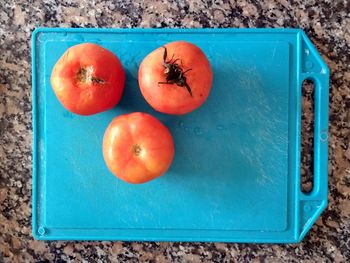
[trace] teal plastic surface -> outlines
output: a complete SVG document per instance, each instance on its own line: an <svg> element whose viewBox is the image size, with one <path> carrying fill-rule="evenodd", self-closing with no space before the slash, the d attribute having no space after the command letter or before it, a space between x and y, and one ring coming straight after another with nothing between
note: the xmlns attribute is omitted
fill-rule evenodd
<svg viewBox="0 0 350 263"><path fill-rule="evenodd" d="M145 240L168 241L210 241L287 243L298 242L302 239L327 205L327 184L328 94L329 70L303 31L296 29L36 29L32 37L33 89L33 211L32 223L34 238L42 240ZM208 57L212 65L214 76L212 91L204 105L192 113L182 116L167 115L155 112L144 100L139 89L137 79L138 67L143 58L154 49L168 42L177 40L185 40L198 45ZM84 42L91 42L99 44L115 53L122 61L127 77L124 95L119 105L112 110L88 117L75 115L64 109L57 100L50 85L50 77L53 66L68 47ZM127 184L116 178L109 172L103 160L101 145L105 129L114 116L135 111L147 112L158 118L170 129L175 141L175 159L167 174L149 183L138 185ZM310 194L303 194L300 188L301 109L301 86L306 78L315 82L314 189Z"/></svg>

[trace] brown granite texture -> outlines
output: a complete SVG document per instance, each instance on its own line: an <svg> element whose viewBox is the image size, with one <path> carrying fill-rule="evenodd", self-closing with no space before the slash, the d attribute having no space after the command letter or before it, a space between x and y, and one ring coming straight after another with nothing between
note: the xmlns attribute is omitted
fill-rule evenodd
<svg viewBox="0 0 350 263"><path fill-rule="evenodd" d="M73 1L43 0L45 1L1 0L0 5L0 256L0 262L152 262L350 262L350 84L350 1L282 0L275 1L269 0L230 1L226 0L208 1L203 0L183 1L124 0L112 1L93 1L87 0ZM267 245L245 244L199 243L115 242L46 242L34 241L31 235L31 136L31 82L30 41L31 33L35 27L234 27L302 27L316 46L331 70L329 158L329 206L302 243L291 245ZM303 158L304 168L303 173L307 174L311 163L310 151L303 150ZM307 113L312 105L306 100L303 104ZM310 138L303 142L304 149L310 146ZM309 125L305 128L304 133L308 135ZM308 112L304 118L312 116Z"/></svg>

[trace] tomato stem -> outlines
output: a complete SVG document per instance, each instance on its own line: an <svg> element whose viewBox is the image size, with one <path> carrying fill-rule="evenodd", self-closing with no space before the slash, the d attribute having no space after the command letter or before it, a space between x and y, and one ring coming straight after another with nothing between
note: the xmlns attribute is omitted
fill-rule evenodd
<svg viewBox="0 0 350 263"><path fill-rule="evenodd" d="M191 96L192 98L193 96L192 91L190 87L187 82L186 75L184 74L193 69L188 69L184 72L183 70L178 63L175 63L180 60L181 61L180 59L174 59L174 53L172 57L169 61L166 61L167 57L167 48L163 45L164 50L163 59L164 73L166 76L166 81L164 82L158 82L158 84L175 84L181 87L185 87Z"/></svg>
<svg viewBox="0 0 350 263"><path fill-rule="evenodd" d="M132 152L137 156L139 156L141 154L142 150L141 146L137 144L136 144L132 146Z"/></svg>
<svg viewBox="0 0 350 263"><path fill-rule="evenodd" d="M93 76L93 68L94 67L90 66L85 68L84 67L80 68L80 69L77 74L77 77L80 82L91 82L95 83L100 84L104 83L104 80L97 77Z"/></svg>

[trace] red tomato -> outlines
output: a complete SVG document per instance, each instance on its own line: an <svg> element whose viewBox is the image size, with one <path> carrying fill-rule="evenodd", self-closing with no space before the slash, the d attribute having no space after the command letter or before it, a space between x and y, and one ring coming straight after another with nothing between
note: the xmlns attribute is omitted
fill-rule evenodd
<svg viewBox="0 0 350 263"><path fill-rule="evenodd" d="M168 129L158 120L150 115L145 113L136 112L130 114L122 115L115 118L109 125L105 133L103 141L103 153L104 159L110 171L117 177L127 182L136 184L146 182L156 178L165 173L171 164L174 156L174 146L173 139Z"/></svg>
<svg viewBox="0 0 350 263"><path fill-rule="evenodd" d="M151 52L142 62L139 69L138 79L140 88L143 95L147 102L156 110L164 113L173 114L184 114L192 111L200 106L207 98L210 92L213 76L210 64L207 58L200 48L190 43L182 41L179 41L170 43Z"/></svg>
<svg viewBox="0 0 350 263"><path fill-rule="evenodd" d="M51 76L51 84L57 97L64 107L70 111L82 115L88 115L95 114L113 108L120 100L123 92L125 80L125 73L121 63L117 57L110 51L98 45L90 43L84 43L69 48L62 56L54 66Z"/></svg>

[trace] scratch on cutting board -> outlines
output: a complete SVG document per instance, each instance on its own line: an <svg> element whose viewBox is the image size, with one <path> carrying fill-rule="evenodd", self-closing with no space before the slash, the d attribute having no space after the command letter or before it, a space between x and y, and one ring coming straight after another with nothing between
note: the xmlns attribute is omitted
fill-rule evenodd
<svg viewBox="0 0 350 263"><path fill-rule="evenodd" d="M279 168L285 166L286 154L285 146L287 141L287 135L280 132L285 130L286 120L278 113L282 111L275 110L271 107L270 98L265 93L263 88L261 75L257 72L255 68L250 68L241 73L239 80L247 95L247 101L245 101L243 111L244 120L241 119L246 129L250 133L248 146L240 150L242 155L245 157L249 164L256 169L258 176L255 181L260 185L271 184L278 184L274 181L280 173ZM277 42L272 55L275 56L277 48ZM251 140L255 141L252 145ZM257 147L252 147L254 145Z"/></svg>
<svg viewBox="0 0 350 263"><path fill-rule="evenodd" d="M275 44L272 55L272 58L276 57L275 56L278 44L278 42L276 42L276 46Z"/></svg>

